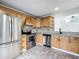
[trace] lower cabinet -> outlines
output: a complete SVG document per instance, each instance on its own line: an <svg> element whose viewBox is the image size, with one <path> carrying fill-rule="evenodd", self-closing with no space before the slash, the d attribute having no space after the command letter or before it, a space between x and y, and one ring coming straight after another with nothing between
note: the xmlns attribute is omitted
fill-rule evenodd
<svg viewBox="0 0 79 59"><path fill-rule="evenodd" d="M51 38L51 47L53 47L65 50L76 53L79 53L79 37L72 37L62 36L56 35L52 35ZM28 42L29 42L28 38L29 40L28 36L24 35L22 35L21 44L21 48L24 49L28 49L29 47ZM43 44L44 44L44 39L43 34L39 33L36 33L35 39L36 45Z"/></svg>
<svg viewBox="0 0 79 59"><path fill-rule="evenodd" d="M68 37L60 37L60 48L66 50L68 50L69 49L68 44L69 46L69 41Z"/></svg>
<svg viewBox="0 0 79 59"><path fill-rule="evenodd" d="M36 45L43 44L43 34L39 33L36 33Z"/></svg>
<svg viewBox="0 0 79 59"><path fill-rule="evenodd" d="M68 50L72 52L79 53L79 38L77 37L70 37L69 40L70 38L69 46L68 44L69 49Z"/></svg>
<svg viewBox="0 0 79 59"><path fill-rule="evenodd" d="M28 47L28 42L27 44L28 40L27 41L28 37L26 35L22 35L21 44L21 48L22 50L26 50Z"/></svg>
<svg viewBox="0 0 79 59"><path fill-rule="evenodd" d="M65 50L76 53L79 53L79 38L77 37L71 37L63 36L59 37L58 35L52 35L51 41L52 47L53 47Z"/></svg>
<svg viewBox="0 0 79 59"><path fill-rule="evenodd" d="M55 35L52 35L51 38L51 46L53 47L60 48L60 40L59 36Z"/></svg>

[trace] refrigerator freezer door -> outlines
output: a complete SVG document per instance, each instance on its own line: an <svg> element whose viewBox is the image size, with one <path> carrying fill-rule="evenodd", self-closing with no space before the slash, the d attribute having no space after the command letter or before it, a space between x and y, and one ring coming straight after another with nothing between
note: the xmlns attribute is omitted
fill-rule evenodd
<svg viewBox="0 0 79 59"><path fill-rule="evenodd" d="M20 52L20 42L18 40L17 42L4 45L0 45L0 59L13 59L20 54L21 50Z"/></svg>
<svg viewBox="0 0 79 59"><path fill-rule="evenodd" d="M12 44L7 44L9 45L0 45L0 59L12 59L12 53L13 55L12 48L13 47Z"/></svg>
<svg viewBox="0 0 79 59"><path fill-rule="evenodd" d="M9 16L1 14L0 15L0 44L3 43L10 42L11 41L10 36L10 23L9 18L10 20Z"/></svg>
<svg viewBox="0 0 79 59"><path fill-rule="evenodd" d="M13 55L11 56L15 57L21 54L20 42L20 41L15 42L17 43L13 43ZM14 50L14 48L15 48L15 49Z"/></svg>
<svg viewBox="0 0 79 59"><path fill-rule="evenodd" d="M12 15L12 41L16 40L20 40L21 38L21 22L17 17L13 17Z"/></svg>

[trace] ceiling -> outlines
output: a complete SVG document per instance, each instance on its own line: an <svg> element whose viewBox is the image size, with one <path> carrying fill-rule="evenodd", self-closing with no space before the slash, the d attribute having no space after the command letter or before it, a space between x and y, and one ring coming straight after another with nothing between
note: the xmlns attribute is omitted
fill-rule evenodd
<svg viewBox="0 0 79 59"><path fill-rule="evenodd" d="M36 16L41 16L50 15L54 15L60 13L64 12L62 13L69 11L69 10L78 9L79 11L79 0L0 0L1 3L13 8L15 8L15 9L23 11L24 13L28 13L33 15ZM56 11L53 9L56 8L57 6L59 9L60 10Z"/></svg>

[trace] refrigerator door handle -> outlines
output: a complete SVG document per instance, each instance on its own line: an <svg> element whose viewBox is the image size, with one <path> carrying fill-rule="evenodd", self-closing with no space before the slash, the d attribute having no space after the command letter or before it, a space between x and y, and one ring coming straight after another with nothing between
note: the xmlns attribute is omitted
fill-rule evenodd
<svg viewBox="0 0 79 59"><path fill-rule="evenodd" d="M9 37L11 40L12 43L12 19L10 15L9 18L9 26L10 32L9 36L11 37Z"/></svg>
<svg viewBox="0 0 79 59"><path fill-rule="evenodd" d="M9 31L10 29L9 34L9 39L11 39L11 22L10 24L11 19L9 15Z"/></svg>

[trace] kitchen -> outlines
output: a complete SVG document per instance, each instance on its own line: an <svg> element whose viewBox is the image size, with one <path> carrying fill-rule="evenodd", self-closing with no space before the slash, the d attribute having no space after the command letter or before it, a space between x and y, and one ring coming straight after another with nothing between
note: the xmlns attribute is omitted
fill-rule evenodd
<svg viewBox="0 0 79 59"><path fill-rule="evenodd" d="M38 56L39 58L40 59L45 59L43 58L52 59L59 59L57 58L62 59L79 59L79 25L78 27L79 23L79 16L78 5L77 1L74 1L75 2L74 5L76 2L76 6L75 4L71 9L67 9L63 7L61 7L65 9L64 10L60 10L62 9L56 7L54 11L48 8L49 9L45 8L45 10L43 7L42 12L41 10L40 12L37 7L36 11L37 9L38 11L37 10L35 14L35 12L34 9L32 9L34 12L33 14L30 8L33 7L35 6L29 6L29 5L30 4L26 5L26 9L24 7L19 4L20 2L24 3L24 1L19 1L17 0L15 6L14 3L16 2L6 0L2 0L0 4L0 53L1 51L0 56L0 58L3 59L25 59L23 58L29 59L33 59L31 58L36 59ZM42 6L46 7L48 4L45 3L49 2L48 0L47 0L43 2L44 5ZM23 12L23 11L27 10L26 11L30 10L30 14L29 12ZM48 10L51 11L47 13L46 13ZM65 1L61 1L59 2L63 2L65 3ZM29 1L27 1L30 3L33 3ZM40 1L41 5L42 4L41 2L43 1ZM25 9L22 10L21 8L23 8ZM36 1L36 2L40 2L38 1L40 0ZM28 9L28 6L31 7L29 8ZM35 2L34 0L33 4ZM67 3L69 2L67 1L66 1ZM57 4L57 3L55 4L56 6ZM71 6L72 4L70 5L68 6ZM18 7L16 7L16 6L20 6ZM27 56L30 55L30 57ZM42 57L39 56L43 55L42 56ZM53 0L52 3L54 2ZM64 5L64 7L65 6L67 5ZM51 7L52 8L55 6ZM58 0L56 1L58 2ZM52 2L50 1L50 2L50 3ZM73 0L72 2L73 4ZM16 4L18 3L18 5ZM63 5L63 3L61 4ZM50 6L50 4L48 5ZM37 6L39 6L38 4ZM19 7L20 7L21 7L20 9ZM71 7L67 7L69 8ZM48 56L49 54L49 58ZM36 7L36 4L35 5ZM44 13L46 14L43 14ZM34 53L31 53L32 52Z"/></svg>

